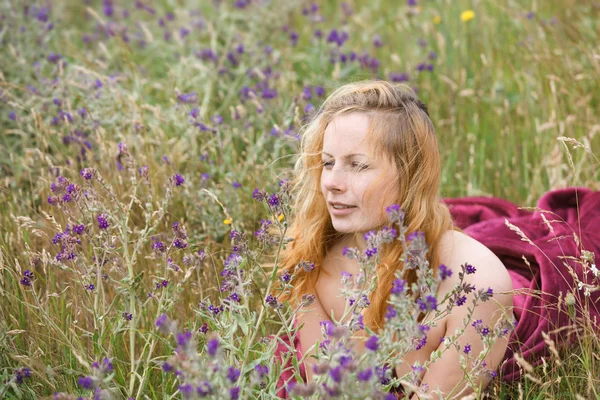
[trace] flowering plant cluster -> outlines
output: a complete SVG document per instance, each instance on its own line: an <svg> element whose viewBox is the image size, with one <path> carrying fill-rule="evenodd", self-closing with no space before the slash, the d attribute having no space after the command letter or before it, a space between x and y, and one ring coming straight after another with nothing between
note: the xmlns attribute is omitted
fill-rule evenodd
<svg viewBox="0 0 600 400"><path fill-rule="evenodd" d="M506 337L514 326L511 320L503 318L494 326L484 326L481 320L465 321L465 325L454 333L443 338L444 351L434 351L429 360L423 364L417 362L409 367L411 372L392 380L392 366L399 366L408 352L421 349L427 344L427 332L455 307L469 307L470 316L478 303L488 301L494 294L492 288L478 288L464 281L466 276L476 273L476 267L467 263L463 264L458 274L460 282L442 299L438 299L437 289L441 281L450 277L454 272L444 265L440 265L437 276L429 265L426 256L428 245L422 232L407 233L407 227L404 223L404 213L397 204L387 208L388 217L394 228L387 226L378 231L365 233L366 249L362 252L355 248L345 248L342 254L351 259L356 259L360 266L360 273L354 277L346 272L342 273L342 293L346 301L346 311L338 321L322 321L323 339L316 351L317 364L313 367L314 381L309 383L292 384L290 390L293 395L303 398L335 398L342 394L347 398L358 399L370 398L393 399L394 395L387 392L392 388L402 388L407 394L416 393L420 395L427 393L428 388L419 385L422 373L450 347L457 347L458 338L469 325L477 331L484 345L480 354L471 354L471 347L468 343L461 352L461 366L474 379L482 373L495 377L497 372L486 369L485 357L496 340L501 337ZM403 250L401 258L402 266L396 273L386 311L384 327L376 334L363 324L363 311L370 306L369 298L377 283L376 267L382 250L395 239L401 241ZM410 286L404 278L406 270L415 270L417 279ZM466 305L468 293L474 293L472 304ZM362 337L365 351L359 351L357 344Z"/></svg>

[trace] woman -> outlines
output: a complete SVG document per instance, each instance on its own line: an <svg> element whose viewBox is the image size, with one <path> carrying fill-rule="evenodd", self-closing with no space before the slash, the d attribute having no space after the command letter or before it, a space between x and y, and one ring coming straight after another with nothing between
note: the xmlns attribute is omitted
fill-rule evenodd
<svg viewBox="0 0 600 400"><path fill-rule="evenodd" d="M293 290L285 297L296 305L304 294L315 294L315 300L308 311L296 314L296 323L300 328L297 346L300 353L305 352L305 380L312 381L315 343L322 340L320 321L342 318L346 302L340 295L342 272L358 274L359 264L341 255L345 246L365 250L364 233L381 228L387 223L385 207L396 203L404 210L408 232L423 232L430 247L427 254L429 265L436 270L441 263L455 272L439 285L438 300L456 286L462 263L470 263L478 272L466 276L465 281L477 287L490 287L496 294L493 301L480 303L470 318L492 327L512 305L511 279L504 265L489 249L454 226L451 214L439 195L441 164L436 133L425 106L409 87L382 81L363 81L342 86L327 97L318 115L307 125L303 136L296 183L295 218L288 233L295 239L285 254L285 261L281 272L295 273ZM404 376L416 361L422 365L436 349L444 350L442 357L431 364L421 375L420 383L428 386L431 391L463 396L472 390L464 381L464 373L459 364L459 351L453 347L446 348L439 341L463 325L467 307L457 307L428 332L426 345L407 354L403 363L395 367L395 375ZM403 268L399 260L402 250L400 241L395 241L381 256L381 262L377 269L377 286L370 299L370 306L363 311L364 323L376 332L384 325L384 316L396 270ZM494 344L485 361L492 371L499 365L507 347L507 339L500 339ZM468 343L474 355L484 347L476 329L467 329L458 341L463 349ZM294 270L304 260L314 262L314 270ZM417 277L408 270L404 279L413 283ZM488 378L482 376L473 384L485 386ZM356 346L360 352L362 343L358 340Z"/></svg>

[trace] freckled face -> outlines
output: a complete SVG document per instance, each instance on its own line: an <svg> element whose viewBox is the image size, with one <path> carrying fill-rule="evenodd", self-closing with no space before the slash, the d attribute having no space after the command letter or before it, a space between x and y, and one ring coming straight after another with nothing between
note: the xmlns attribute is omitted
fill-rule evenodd
<svg viewBox="0 0 600 400"><path fill-rule="evenodd" d="M394 202L397 191L396 170L391 162L381 154L374 154L367 139L368 127L368 119L365 114L357 112L335 117L325 130L322 154L323 167L321 175L321 190L326 202L335 230L341 233L363 233L376 228L385 223L387 219L385 208ZM337 207L333 203L340 203Z"/></svg>

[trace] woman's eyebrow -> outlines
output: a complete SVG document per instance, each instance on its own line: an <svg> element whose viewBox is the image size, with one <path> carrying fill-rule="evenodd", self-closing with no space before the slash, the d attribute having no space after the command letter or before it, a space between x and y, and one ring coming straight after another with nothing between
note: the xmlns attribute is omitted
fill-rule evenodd
<svg viewBox="0 0 600 400"><path fill-rule="evenodd" d="M365 154L361 153L352 153L354 154L349 154L342 157L342 158L349 159L355 156L360 156L369 157ZM322 154L331 157L333 157L334 156L326 152L322 152Z"/></svg>

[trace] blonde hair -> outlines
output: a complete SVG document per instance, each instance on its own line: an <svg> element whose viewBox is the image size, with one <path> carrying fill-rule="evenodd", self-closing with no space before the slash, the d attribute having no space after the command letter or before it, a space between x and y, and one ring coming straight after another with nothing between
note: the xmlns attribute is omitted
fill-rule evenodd
<svg viewBox="0 0 600 400"><path fill-rule="evenodd" d="M303 127L300 157L296 164L297 173L293 182L293 208L295 214L287 234L295 239L283 253L282 264L279 273L286 271L295 275L292 290L283 294L281 298L296 306L302 295L314 292L322 261L330 247L339 236L334 230L325 200L320 190L320 179L322 168L321 154L325 130L330 122L337 116L354 112L361 112L367 115L369 123L369 135L376 135L377 139L372 141L375 154L384 154L394 162L397 169L398 189L396 201L405 212L405 222L409 232L423 231L429 247L427 257L431 267L436 271L439 264L439 257L436 251L441 237L448 230L460 230L454 226L450 211L439 197L439 183L441 171L441 163L436 133L425 106L409 86L382 81L361 81L340 86L325 100L315 117ZM402 267L399 259L403 251L401 241L394 241L379 254L381 262L377 267L377 286L370 298L371 306L365 310L364 323L376 332L382 327L388 299L396 271ZM304 260L315 263L315 269L311 272L295 267ZM416 280L415 271L407 270L403 276L410 284Z"/></svg>

